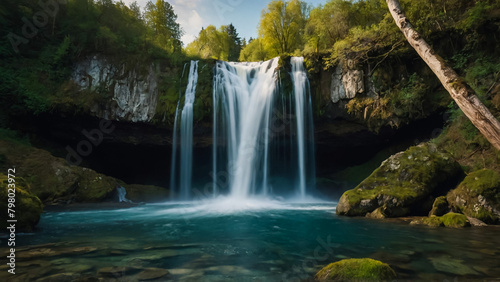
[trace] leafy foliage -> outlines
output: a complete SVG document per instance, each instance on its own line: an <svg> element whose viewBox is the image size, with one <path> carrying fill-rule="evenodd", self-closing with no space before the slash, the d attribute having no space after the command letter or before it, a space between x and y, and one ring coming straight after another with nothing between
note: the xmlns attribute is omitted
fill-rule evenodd
<svg viewBox="0 0 500 282"><path fill-rule="evenodd" d="M198 37L186 47L186 53L191 56L197 56L206 59L211 58L221 60L237 61L240 55L242 44L235 27L231 24L222 26L218 29L212 24L201 30Z"/></svg>

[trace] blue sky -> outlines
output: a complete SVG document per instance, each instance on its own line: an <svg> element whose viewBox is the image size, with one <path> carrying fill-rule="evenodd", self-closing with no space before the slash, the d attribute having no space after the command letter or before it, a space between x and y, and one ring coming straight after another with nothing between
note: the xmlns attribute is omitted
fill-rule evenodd
<svg viewBox="0 0 500 282"><path fill-rule="evenodd" d="M241 38L257 37L257 28L260 18L261 12L271 0L166 0L173 6L175 11L178 16L178 20L185 33L182 39L185 45L186 45L195 39L202 27L205 27L211 24L217 27L231 23L235 26ZM327 0L305 0L313 6L326 3ZM149 0L136 0L141 7L144 8ZM135 1L135 0L123 0L127 5ZM154 4L156 0L151 0Z"/></svg>

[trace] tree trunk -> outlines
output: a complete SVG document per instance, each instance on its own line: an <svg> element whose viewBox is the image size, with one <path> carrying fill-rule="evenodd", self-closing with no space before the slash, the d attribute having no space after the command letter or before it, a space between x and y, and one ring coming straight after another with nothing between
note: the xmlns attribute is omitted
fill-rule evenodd
<svg viewBox="0 0 500 282"><path fill-rule="evenodd" d="M492 115L488 109L479 99L474 92L440 56L436 54L432 48L420 35L412 26L404 14L398 0L386 0L391 14L396 23L403 33L410 44L438 77L442 84L460 108L473 124L496 149L500 151L500 122Z"/></svg>

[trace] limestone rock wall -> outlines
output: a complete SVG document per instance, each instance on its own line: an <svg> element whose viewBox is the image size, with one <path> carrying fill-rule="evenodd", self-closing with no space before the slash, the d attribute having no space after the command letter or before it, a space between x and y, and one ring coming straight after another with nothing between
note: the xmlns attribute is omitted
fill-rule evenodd
<svg viewBox="0 0 500 282"><path fill-rule="evenodd" d="M133 68L129 69L124 65L115 65L109 62L105 59L97 56L93 56L77 64L72 75L72 79L81 89L80 95L87 95L92 92L96 92L104 97L111 96L107 103L95 103L91 108L91 113L97 117L106 119L136 122L149 122L154 116L158 98L158 78L159 70L152 63L145 73ZM90 90L85 92L82 90Z"/></svg>
<svg viewBox="0 0 500 282"><path fill-rule="evenodd" d="M360 94L364 94L369 97L378 97L378 95L373 84L372 80L361 67L353 67L343 66L343 64L339 64L332 73L330 89L330 98L333 103L337 103L342 100L348 100L353 98Z"/></svg>

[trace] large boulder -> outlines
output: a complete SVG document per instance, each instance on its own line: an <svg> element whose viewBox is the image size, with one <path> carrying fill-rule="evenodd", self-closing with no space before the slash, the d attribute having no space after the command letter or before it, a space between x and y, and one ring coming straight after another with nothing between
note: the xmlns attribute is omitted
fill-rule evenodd
<svg viewBox="0 0 500 282"><path fill-rule="evenodd" d="M369 258L363 258L361 259L345 259L328 265L318 272L314 277L315 281L393 281L396 277L396 273L389 265Z"/></svg>
<svg viewBox="0 0 500 282"><path fill-rule="evenodd" d="M3 174L0 174L0 208L7 217L7 212L9 208L13 211L8 213L15 216L7 219L18 220L15 224L16 232L31 232L39 221L41 214L43 211L43 205L39 198L29 192L29 188L26 183L22 178L13 178L16 182L13 183L15 187L15 191L10 190L8 186L9 182L7 176ZM5 230L9 223L5 220L0 221L0 229ZM11 200L13 207L8 207L9 199L15 199ZM16 196L9 198L9 193Z"/></svg>
<svg viewBox="0 0 500 282"><path fill-rule="evenodd" d="M47 151L35 148L28 145L5 140L0 140L0 154L5 156L4 166L15 166L17 174L16 176L24 178L31 188L30 192L36 196L45 203L91 202L99 202L109 197L114 190L117 184L124 185L122 181L96 172L90 169L71 165L63 158L58 158L53 156Z"/></svg>
<svg viewBox="0 0 500 282"><path fill-rule="evenodd" d="M496 224L500 222L500 175L494 171L485 169L470 173L459 185L458 187L447 194L447 200L454 211L463 213L467 216L478 219L489 224Z"/></svg>
<svg viewBox="0 0 500 282"><path fill-rule="evenodd" d="M432 207L435 197L444 194L463 178L463 172L459 164L448 154L439 151L435 145L430 143L424 143L392 156L386 160L367 178L354 189L346 191L340 199L336 211L338 215L355 216L364 216L375 211L374 217L396 217L414 215L427 215Z"/></svg>

